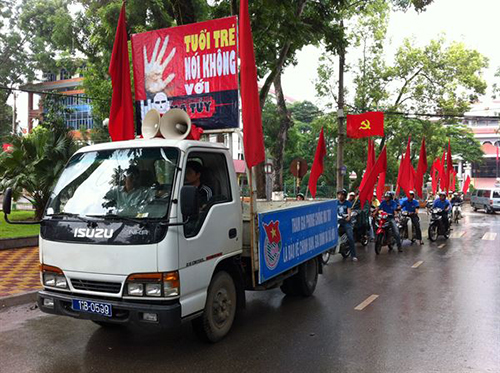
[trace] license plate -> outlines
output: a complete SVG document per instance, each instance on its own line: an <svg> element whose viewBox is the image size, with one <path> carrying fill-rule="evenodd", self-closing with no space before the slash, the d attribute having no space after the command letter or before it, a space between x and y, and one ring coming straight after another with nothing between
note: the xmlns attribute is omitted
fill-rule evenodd
<svg viewBox="0 0 500 373"><path fill-rule="evenodd" d="M108 317L112 317L112 305L105 303L86 300L82 300L72 299L72 309L76 311L96 314Z"/></svg>

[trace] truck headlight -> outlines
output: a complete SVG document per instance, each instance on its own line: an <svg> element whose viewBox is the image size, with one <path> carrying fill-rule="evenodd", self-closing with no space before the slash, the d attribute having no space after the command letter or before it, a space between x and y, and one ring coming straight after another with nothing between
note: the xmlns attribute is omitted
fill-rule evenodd
<svg viewBox="0 0 500 373"><path fill-rule="evenodd" d="M68 289L68 286L66 278L63 272L60 268L43 264L41 263L40 268L42 275L42 282L44 286L57 287L57 288Z"/></svg>
<svg viewBox="0 0 500 373"><path fill-rule="evenodd" d="M133 283L128 283L127 287L127 291L128 295L137 296L143 296L144 290L143 292L144 286L142 283L138 283L132 282Z"/></svg>
<svg viewBox="0 0 500 373"><path fill-rule="evenodd" d="M161 284L159 283L147 283L146 286L146 296L161 296Z"/></svg>
<svg viewBox="0 0 500 373"><path fill-rule="evenodd" d="M177 271L173 272L161 273L145 273L133 274L128 277L126 281L126 295L133 296L158 297L177 297L180 293L180 286L179 275Z"/></svg>

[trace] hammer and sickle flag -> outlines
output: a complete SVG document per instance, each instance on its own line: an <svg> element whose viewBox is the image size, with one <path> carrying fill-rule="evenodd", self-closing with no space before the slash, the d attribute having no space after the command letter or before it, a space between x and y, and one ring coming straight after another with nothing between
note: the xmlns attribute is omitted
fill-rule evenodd
<svg viewBox="0 0 500 373"><path fill-rule="evenodd" d="M376 136L384 136L384 116L383 112L367 112L362 114L356 115L347 115L347 137L352 138L360 138Z"/></svg>

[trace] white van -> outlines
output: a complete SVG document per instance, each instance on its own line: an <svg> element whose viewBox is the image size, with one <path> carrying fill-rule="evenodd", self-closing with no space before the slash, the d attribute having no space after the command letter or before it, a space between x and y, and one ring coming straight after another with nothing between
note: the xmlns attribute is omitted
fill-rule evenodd
<svg viewBox="0 0 500 373"><path fill-rule="evenodd" d="M500 210L500 188L494 188L490 189L479 189L475 190L471 197L471 205L475 212L479 209L484 209L486 213L493 213L496 211Z"/></svg>

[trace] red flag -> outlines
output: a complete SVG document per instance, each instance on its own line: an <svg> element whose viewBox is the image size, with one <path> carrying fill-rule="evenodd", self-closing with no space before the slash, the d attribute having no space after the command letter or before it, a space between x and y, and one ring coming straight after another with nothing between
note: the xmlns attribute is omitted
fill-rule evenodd
<svg viewBox="0 0 500 373"><path fill-rule="evenodd" d="M400 190L400 185L401 177L403 169L404 163L404 155L402 155L401 158L400 165L399 167L397 180L396 187L396 196L399 196Z"/></svg>
<svg viewBox="0 0 500 373"><path fill-rule="evenodd" d="M454 193L456 190L456 172L453 170L452 169L451 182L450 188Z"/></svg>
<svg viewBox="0 0 500 373"><path fill-rule="evenodd" d="M240 58L241 63L240 72L240 86L242 109L242 113L244 140L244 151L247 167L250 168L264 161L265 157L264 143L262 126L261 111L259 100L257 81L257 71L256 67L252 34L250 23L248 7L248 0L240 0L239 28L239 36Z"/></svg>
<svg viewBox="0 0 500 373"><path fill-rule="evenodd" d="M365 202L373 195L373 189L379 175L387 170L387 159L386 148L385 145L373 167L371 170L366 182L364 186L360 191L359 200L360 198L360 206L364 206Z"/></svg>
<svg viewBox="0 0 500 373"><path fill-rule="evenodd" d="M385 171L380 174L379 178L376 192L377 194L377 198L380 202L382 200L384 193L385 189L385 185L386 173Z"/></svg>
<svg viewBox="0 0 500 373"><path fill-rule="evenodd" d="M437 193L438 179L438 171L440 167L440 161L437 157L433 163L431 170L432 184L432 191L434 195Z"/></svg>
<svg viewBox="0 0 500 373"><path fill-rule="evenodd" d="M324 139L323 127L320 133L316 150L315 157L311 170L308 184L312 197L315 198L316 193L317 181L323 172L324 167L323 162L324 158L326 154L326 147Z"/></svg>
<svg viewBox="0 0 500 373"><path fill-rule="evenodd" d="M113 49L109 67L113 90L109 121L109 131L112 141L117 141L134 139L135 135L132 97L130 77L130 67L127 41L125 3L123 3L121 10L117 27Z"/></svg>
<svg viewBox="0 0 500 373"><path fill-rule="evenodd" d="M440 182L439 184L440 190L444 191L446 188L446 172L445 167L446 151L443 151L443 154L440 163L439 174L439 178Z"/></svg>
<svg viewBox="0 0 500 373"><path fill-rule="evenodd" d="M375 161L375 153L374 144L375 143L370 140L368 140L367 164L365 172L361 181L361 183L359 189L361 189L364 185L368 176L369 172L373 166L373 165Z"/></svg>
<svg viewBox="0 0 500 373"><path fill-rule="evenodd" d="M498 164L499 160L499 148L497 145L496 150L496 161Z"/></svg>
<svg viewBox="0 0 500 373"><path fill-rule="evenodd" d="M408 140L406 151L404 158L400 166L401 176L399 182L399 184L403 189L406 195L408 195L408 192L413 189L413 181L415 172L411 163L411 137L409 137Z"/></svg>
<svg viewBox="0 0 500 373"><path fill-rule="evenodd" d="M384 116L383 112L367 112L362 114L356 115L347 115L347 137L354 138L359 138L377 136L384 136Z"/></svg>
<svg viewBox="0 0 500 373"><path fill-rule="evenodd" d="M447 154L446 171L446 191L448 194L451 184L451 180L453 168L453 165L451 153L451 144L449 139L449 141Z"/></svg>
<svg viewBox="0 0 500 373"><path fill-rule="evenodd" d="M428 167L425 142L425 137L422 140L420 152L419 156L419 160L416 173L416 178L414 182L414 187L419 197L423 199L423 192L422 188L423 184L423 179Z"/></svg>
<svg viewBox="0 0 500 373"><path fill-rule="evenodd" d="M470 175L468 175L463 187L463 193L466 194L467 194L471 180L470 177Z"/></svg>

